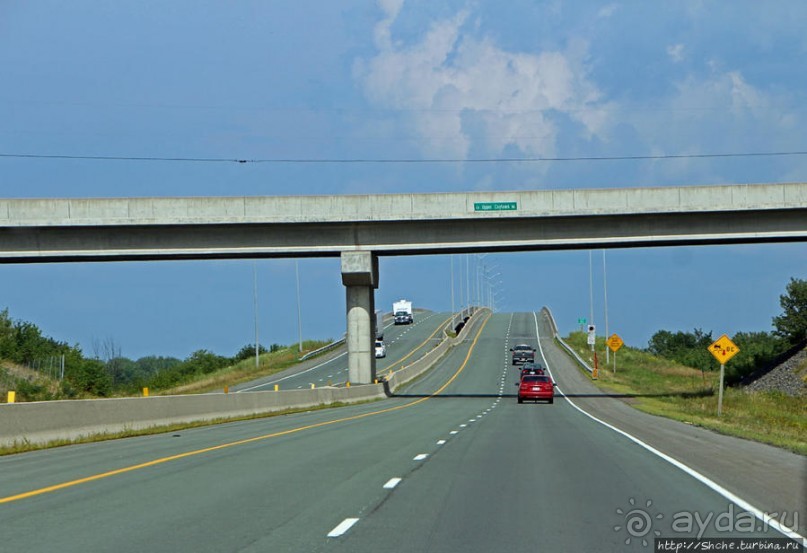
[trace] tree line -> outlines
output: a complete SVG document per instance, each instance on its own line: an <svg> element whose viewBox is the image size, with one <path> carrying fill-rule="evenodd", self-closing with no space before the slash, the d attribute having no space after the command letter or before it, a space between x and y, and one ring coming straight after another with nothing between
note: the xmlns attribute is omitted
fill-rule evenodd
<svg viewBox="0 0 807 553"><path fill-rule="evenodd" d="M64 358L64 373L56 388L44 379L31 380L16 378L13 383L20 399L24 401L89 397L104 397L136 393L144 387L163 389L182 384L200 375L208 374L255 355L255 344L244 345L233 357L219 355L204 349L193 352L186 359L158 356L148 356L133 360L120 355L120 350L111 339L93 344L94 356L86 356L78 345L71 345L43 335L41 329L31 322L11 319L7 308L0 312L0 359L21 366L32 367L44 358ZM268 351L263 345L258 348L260 354L277 351L284 347L273 343ZM6 380L10 380L7 369L3 371Z"/></svg>
<svg viewBox="0 0 807 553"><path fill-rule="evenodd" d="M726 364L726 372L729 382L735 382L761 368L765 367L775 361L777 357L792 347L807 340L807 280L791 278L784 294L780 296L781 314L772 318L773 331L739 332L729 338L739 347L740 352ZM718 369L720 365L707 349L718 337L709 331L696 328L690 332L661 330L655 333L649 341L647 350L654 355L674 360L683 365L706 371Z"/></svg>

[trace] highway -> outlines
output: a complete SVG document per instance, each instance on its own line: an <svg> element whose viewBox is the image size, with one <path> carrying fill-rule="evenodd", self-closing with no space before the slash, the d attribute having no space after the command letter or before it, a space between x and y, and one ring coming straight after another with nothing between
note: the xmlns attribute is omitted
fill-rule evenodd
<svg viewBox="0 0 807 553"><path fill-rule="evenodd" d="M384 328L384 341L387 347L387 356L376 360L378 376L384 375L390 370L400 369L403 362L412 362L427 352L439 342L441 335L438 331L447 323L452 314L448 313L423 312L418 311L415 316L415 322L410 325L395 325L390 322ZM330 385L339 386L344 385L348 376L348 361L346 352L344 346L333 356L327 356L322 360L315 359L305 366L291 368L278 374L241 384L230 389L234 392L265 391L274 389L275 384L282 390L288 389L309 388L312 384L318 387Z"/></svg>
<svg viewBox="0 0 807 553"><path fill-rule="evenodd" d="M419 552L652 551L652 538L696 536L699 526L673 528L672 522L696 513L701 521L711 512L703 537L782 537L773 529L756 528L718 491L630 439L582 413L572 402L622 402L573 389L581 375L552 343L546 321L532 313L496 314L430 372L393 398L381 402L215 426L160 435L54 449L0 458L0 520L2 551L229 552ZM509 365L509 347L520 342L539 344L559 386L572 400L557 397L554 404L517 404L514 396L518 370ZM772 458L798 470L803 459L769 447ZM769 489L769 501L793 502L786 485ZM715 518L732 519L731 530L716 528ZM803 484L803 473L795 472L793 489ZM648 524L640 533L636 521Z"/></svg>

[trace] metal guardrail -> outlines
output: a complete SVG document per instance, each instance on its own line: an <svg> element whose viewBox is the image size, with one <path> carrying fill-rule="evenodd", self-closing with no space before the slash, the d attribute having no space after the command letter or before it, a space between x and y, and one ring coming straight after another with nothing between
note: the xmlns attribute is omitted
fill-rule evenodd
<svg viewBox="0 0 807 553"><path fill-rule="evenodd" d="M574 350L560 337L554 317L549 307L545 306L543 309L546 313L550 321L553 331L553 336L570 355L575 358L580 365L590 373L593 373L593 369L580 357L578 353Z"/></svg>
<svg viewBox="0 0 807 553"><path fill-rule="evenodd" d="M346 339L346 335L340 339L324 346L316 350L310 352L298 358L298 361L304 361L310 358L335 348L345 343ZM384 314L382 320L382 326L387 322L392 321L392 316L389 314Z"/></svg>
<svg viewBox="0 0 807 553"><path fill-rule="evenodd" d="M345 343L346 338L344 337L339 340L333 342L315 350L308 353L298 358L299 361L304 361L321 353L328 351L337 347Z"/></svg>

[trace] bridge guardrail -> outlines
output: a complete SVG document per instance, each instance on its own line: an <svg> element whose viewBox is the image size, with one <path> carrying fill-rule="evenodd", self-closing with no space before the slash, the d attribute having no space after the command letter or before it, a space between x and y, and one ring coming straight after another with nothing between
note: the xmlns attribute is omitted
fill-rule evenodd
<svg viewBox="0 0 807 553"><path fill-rule="evenodd" d="M298 358L298 361L305 361L310 358L320 354L331 350L345 343L346 339L345 337L340 339L333 342L322 347L312 351Z"/></svg>
<svg viewBox="0 0 807 553"><path fill-rule="evenodd" d="M553 330L553 336L570 355L586 370L590 373L593 373L593 369L579 356L579 354L564 341L559 334L555 320L550 308L545 306L542 311L545 313L549 320Z"/></svg>

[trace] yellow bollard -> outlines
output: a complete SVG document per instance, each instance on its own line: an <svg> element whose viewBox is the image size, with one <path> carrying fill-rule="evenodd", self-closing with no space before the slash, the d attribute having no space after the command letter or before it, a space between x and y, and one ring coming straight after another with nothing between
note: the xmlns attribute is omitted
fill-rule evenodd
<svg viewBox="0 0 807 553"><path fill-rule="evenodd" d="M148 387L144 387L142 390L143 397L149 397L149 389Z"/></svg>
<svg viewBox="0 0 807 553"><path fill-rule="evenodd" d="M350 387L350 383L348 380L346 383L346 387L348 388Z"/></svg>
<svg viewBox="0 0 807 553"><path fill-rule="evenodd" d="M229 393L229 388L230 387L226 386L224 388L224 393L227 394Z"/></svg>
<svg viewBox="0 0 807 553"><path fill-rule="evenodd" d="M17 402L16 401L16 392L14 391L8 391L7 397L7 401L9 404Z"/></svg>
<svg viewBox="0 0 807 553"><path fill-rule="evenodd" d="M315 384L313 383L310 384L311 389L315 389Z"/></svg>
<svg viewBox="0 0 807 553"><path fill-rule="evenodd" d="M378 384L378 379L376 379L378 378L374 379L374 384Z"/></svg>
<svg viewBox="0 0 807 553"><path fill-rule="evenodd" d="M279 391L279 386L280 385L276 384L274 386L274 391Z"/></svg>

